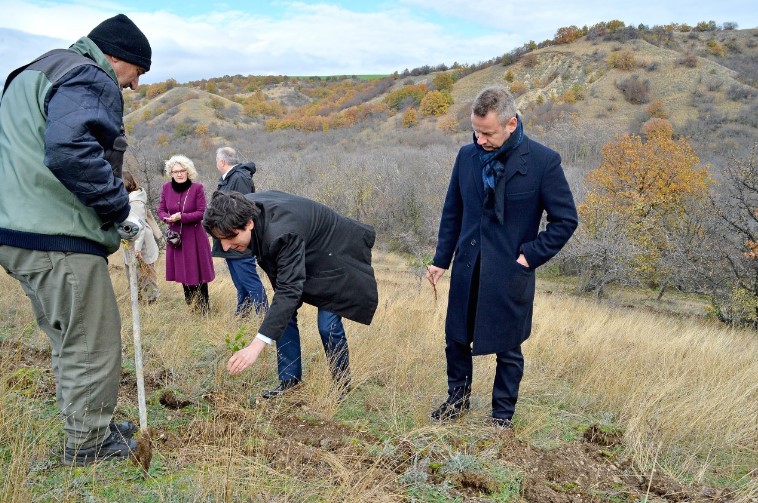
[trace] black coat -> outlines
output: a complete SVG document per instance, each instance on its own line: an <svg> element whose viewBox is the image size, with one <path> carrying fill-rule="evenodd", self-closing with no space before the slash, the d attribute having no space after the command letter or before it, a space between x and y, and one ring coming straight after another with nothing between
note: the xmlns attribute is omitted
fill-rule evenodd
<svg viewBox="0 0 758 503"><path fill-rule="evenodd" d="M217 188L217 190L224 192L230 192L234 191L246 194L255 192L255 188L253 180L253 176L256 171L256 165L252 162L242 163L236 165L228 171L226 177L220 177Z"/></svg>
<svg viewBox="0 0 758 503"><path fill-rule="evenodd" d="M254 222L250 246L261 267L267 274L274 288L274 297L258 332L275 340L282 335L290 318L303 302L313 305L362 324L370 325L378 303L378 292L371 261L371 252L375 239L375 233L372 227L340 215L329 207L305 198L276 191L266 191L247 195L261 210L261 215Z"/></svg>
<svg viewBox="0 0 758 503"><path fill-rule="evenodd" d="M506 351L519 345L530 336L535 288L535 269L550 260L568 241L578 224L576 208L557 153L525 136L521 144L511 154L505 164L505 172L495 189L505 196L499 199L504 206L504 223L500 224L494 217L483 214L484 191L482 177L482 166L474 143L462 147L457 156L443 209L436 252L433 262L435 266L447 269L452 261L452 271L446 325L447 336L460 343L468 343L469 306L474 268L479 260L480 270L472 350L474 354L487 354ZM522 251L531 267L523 267L515 261ZM547 228L539 233L543 211L547 214Z"/></svg>
<svg viewBox="0 0 758 503"><path fill-rule="evenodd" d="M217 186L217 190L227 193L232 191L247 194L255 192L255 188L253 180L253 175L256 171L256 165L252 162L242 163L236 165L228 171L226 177L220 177ZM232 250L224 251L219 241L214 238L212 248L212 256L221 258L232 259L248 258L253 256L251 251L243 252Z"/></svg>

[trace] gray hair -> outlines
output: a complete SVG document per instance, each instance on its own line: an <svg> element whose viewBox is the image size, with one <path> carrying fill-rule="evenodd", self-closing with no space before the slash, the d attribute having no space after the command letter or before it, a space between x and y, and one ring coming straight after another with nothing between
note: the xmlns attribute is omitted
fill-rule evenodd
<svg viewBox="0 0 758 503"><path fill-rule="evenodd" d="M187 169L187 175L189 180L194 180L198 174L195 167L193 162L187 157L182 155L173 155L169 160L165 161L165 172L166 176L171 177L171 172L173 168L177 164Z"/></svg>
<svg viewBox="0 0 758 503"><path fill-rule="evenodd" d="M216 154L216 159L224 161L227 164L233 166L239 164L239 159L236 150L230 147L222 147L217 149Z"/></svg>
<svg viewBox="0 0 758 503"><path fill-rule="evenodd" d="M473 114L479 117L484 117L490 112L494 111L498 120L501 125L505 125L509 120L517 115L517 108L514 98L507 88L498 85L485 88L479 93L473 102L471 108Z"/></svg>

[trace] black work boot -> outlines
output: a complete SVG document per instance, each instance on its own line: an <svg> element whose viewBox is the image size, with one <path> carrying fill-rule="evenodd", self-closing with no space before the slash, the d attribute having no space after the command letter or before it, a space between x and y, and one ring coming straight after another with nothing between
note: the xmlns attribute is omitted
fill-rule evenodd
<svg viewBox="0 0 758 503"><path fill-rule="evenodd" d="M274 398L278 397L284 393L288 390L294 388L302 382L299 378L292 378L294 379L280 381L280 385L273 389L267 390L262 393L262 397L266 399Z"/></svg>
<svg viewBox="0 0 758 503"><path fill-rule="evenodd" d="M431 419L437 421L443 421L456 420L462 415L470 409L470 395L471 391L470 387L461 386L463 387L457 387L450 391L447 400L431 413Z"/></svg>
<svg viewBox="0 0 758 503"><path fill-rule="evenodd" d="M136 450L136 442L131 439L125 439L116 433L111 433L103 443L97 446L87 449L65 448L62 463L65 466L85 466L97 461L116 459L121 459L129 457L132 452Z"/></svg>
<svg viewBox="0 0 758 503"><path fill-rule="evenodd" d="M120 435L116 438L131 439L138 430L137 426L131 421L116 422L110 421L109 428L112 434Z"/></svg>

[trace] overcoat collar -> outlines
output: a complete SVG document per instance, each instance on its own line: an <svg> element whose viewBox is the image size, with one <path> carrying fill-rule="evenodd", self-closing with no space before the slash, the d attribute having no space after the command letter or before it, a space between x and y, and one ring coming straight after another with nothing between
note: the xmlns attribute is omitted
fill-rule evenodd
<svg viewBox="0 0 758 503"><path fill-rule="evenodd" d="M525 134L524 140L509 157L505 165L505 171L501 179L499 180L498 187L503 187L517 172L524 176L528 171L527 161L529 153L529 139ZM469 173L473 178L473 182L482 203L485 195L481 177L482 165L475 147L471 153L473 170Z"/></svg>

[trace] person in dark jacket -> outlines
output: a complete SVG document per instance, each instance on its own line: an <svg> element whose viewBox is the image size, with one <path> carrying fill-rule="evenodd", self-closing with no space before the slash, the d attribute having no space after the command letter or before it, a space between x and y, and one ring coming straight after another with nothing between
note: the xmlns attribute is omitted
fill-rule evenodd
<svg viewBox="0 0 758 503"><path fill-rule="evenodd" d="M297 330L296 313L303 302L316 306L320 310L367 325L371 323L378 303L378 292L371 261L371 251L376 237L372 227L340 215L326 206L305 198L276 191L265 191L244 196L238 193L225 193L216 191L204 215L203 224L207 232L219 240L225 250L252 251L274 287L274 296L257 334L251 343L230 358L227 368L231 375L239 374L254 363L263 349L273 341L280 342L288 331ZM343 394L348 390L349 384L347 343L335 353L335 349L323 341L332 372ZM299 383L302 376L295 375ZM299 333L296 341L299 348Z"/></svg>
<svg viewBox="0 0 758 503"><path fill-rule="evenodd" d="M212 256L225 259L232 280L237 290L237 305L235 315L247 317L253 308L258 315L269 306L265 290L257 271L256 259L250 250L240 252L233 250L223 251L219 240L213 239ZM239 163L237 151L230 147L220 147L216 153L216 166L221 175L216 189L225 192L238 192L244 195L255 192L253 176L256 171L255 162Z"/></svg>
<svg viewBox="0 0 758 503"><path fill-rule="evenodd" d="M433 420L456 419L468 409L473 370L472 355L496 354L496 371L492 395L492 415L494 424L509 427L514 413L523 372L521 345L530 335L535 285L535 270L556 255L570 238L578 224L576 208L557 153L525 136L513 96L503 86L493 86L483 90L473 102L471 120L474 133L474 142L461 148L454 165L441 217L436 252L426 277L434 287L448 267L453 264L446 321L446 347L448 399L431 414ZM544 212L548 224L543 232L538 229Z"/></svg>
<svg viewBox="0 0 758 503"><path fill-rule="evenodd" d="M121 377L121 320L107 265L107 256L118 249L121 238L134 238L141 224L127 220L130 212L129 196L121 179L123 156L127 146L124 134L122 88L137 88L140 76L151 68L151 46L142 31L124 14L106 19L68 49L53 50L11 73L6 80L0 108L0 265L19 282L32 304L39 326L46 332L52 347L52 365L56 379L57 405L65 421L66 441L63 456L63 465L85 465L99 459L125 458L137 445L129 438L137 430L131 422L112 423Z"/></svg>

